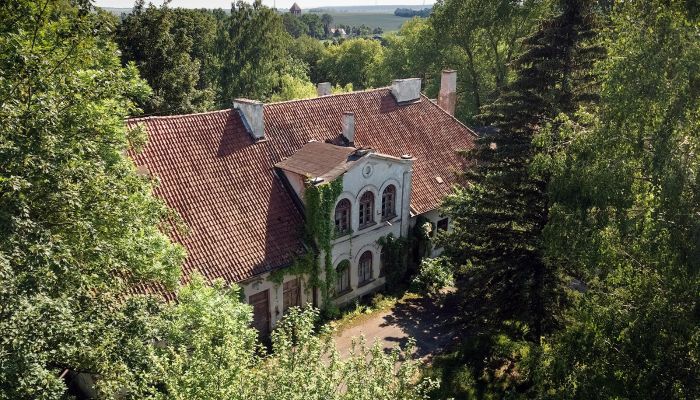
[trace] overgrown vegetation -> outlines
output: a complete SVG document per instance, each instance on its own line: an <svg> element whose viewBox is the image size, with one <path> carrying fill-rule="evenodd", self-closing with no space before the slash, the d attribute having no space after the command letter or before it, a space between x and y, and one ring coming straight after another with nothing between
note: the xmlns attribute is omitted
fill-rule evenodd
<svg viewBox="0 0 700 400"><path fill-rule="evenodd" d="M524 51L515 64L517 73L493 105L481 108L499 130L483 137L469 159L475 161L466 174L473 183L445 200L445 211L456 225L453 232L443 237L446 254L457 267L465 339L456 353L432 371L446 380L438 396L455 395L479 398L696 398L700 392L698 346L700 323L698 317L700 204L698 148L700 41L697 5L681 1L634 1L614 3L570 0L556 2L553 16L542 22L535 33L523 41Z"/></svg>
<svg viewBox="0 0 700 400"><path fill-rule="evenodd" d="M448 260L442 257L435 258L426 258L422 260L418 273L413 279L411 283L411 289L418 292L423 292L433 297L437 296L441 290L454 285L454 281L453 266L449 264Z"/></svg>
<svg viewBox="0 0 700 400"><path fill-rule="evenodd" d="M394 291L404 286L408 271L410 239L406 238L397 238L390 234L379 239L376 243L382 248L381 257L381 264L386 282L385 284L388 291Z"/></svg>
<svg viewBox="0 0 700 400"><path fill-rule="evenodd" d="M329 183L317 185L307 185L304 195L305 215L305 234L308 245L316 250L310 276L310 284L313 289L319 289L321 294L321 307L325 314L331 313L334 306L331 300L336 279L336 275L331 258L331 242L334 237L334 228L332 216L337 198L343 191L342 179L337 179ZM323 267L322 271L318 258L321 254L323 258Z"/></svg>

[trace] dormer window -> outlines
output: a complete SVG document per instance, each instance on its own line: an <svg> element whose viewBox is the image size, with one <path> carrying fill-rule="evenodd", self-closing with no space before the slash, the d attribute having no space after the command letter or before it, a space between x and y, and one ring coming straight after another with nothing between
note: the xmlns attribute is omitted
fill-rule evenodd
<svg viewBox="0 0 700 400"><path fill-rule="evenodd" d="M374 195L371 191L366 191L360 199L359 210L359 225L360 229L364 228L370 225L374 222L373 216L374 208Z"/></svg>
<svg viewBox="0 0 700 400"><path fill-rule="evenodd" d="M335 229L336 235L340 236L349 233L350 229L351 204L349 200L343 198L337 205L335 211Z"/></svg>
<svg viewBox="0 0 700 400"><path fill-rule="evenodd" d="M395 217L396 215L395 209L396 187L392 185L387 186L382 194L382 198L381 209L382 220L387 220Z"/></svg>

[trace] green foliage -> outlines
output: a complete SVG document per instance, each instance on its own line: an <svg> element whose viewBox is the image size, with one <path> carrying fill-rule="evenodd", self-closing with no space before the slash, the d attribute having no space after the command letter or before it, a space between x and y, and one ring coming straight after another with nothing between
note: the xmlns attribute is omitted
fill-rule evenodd
<svg viewBox="0 0 700 400"><path fill-rule="evenodd" d="M424 292L431 296L435 296L439 294L442 289L454 285L453 267L446 258L439 257L437 258L426 258L422 260L417 276L413 278L411 285L414 290Z"/></svg>
<svg viewBox="0 0 700 400"><path fill-rule="evenodd" d="M13 1L0 3L0 120L0 327L0 399L42 399L62 397L65 387L59 375L66 368L99 374L99 395L109 397L119 390L138 394L143 387L144 366L148 361L145 341L137 339L150 337L150 321L157 306L139 297L124 297L153 281L175 286L184 252L165 237L170 215L165 206L151 196L152 182L137 175L133 164L126 154L134 137L127 133L122 120L138 111L132 99L143 99L151 93L133 64L121 68L116 47L108 40L113 22L81 1L76 7L62 1Z"/></svg>
<svg viewBox="0 0 700 400"><path fill-rule="evenodd" d="M289 13L282 14L282 22L286 31L294 38L298 38L305 35L309 35L309 28L300 18L293 14Z"/></svg>
<svg viewBox="0 0 700 400"><path fill-rule="evenodd" d="M456 114L463 120L474 121L473 117L479 113L482 106L490 104L497 99L501 90L505 88L513 77L515 61L523 49L522 40L534 31L540 19L548 15L553 0L530 0L522 2L507 0L484 1L480 0L450 0L435 5L430 20L435 40L432 47L441 50L437 65L433 70L437 72L444 67L457 69L459 80L458 87L463 89L459 94L460 100Z"/></svg>
<svg viewBox="0 0 700 400"><path fill-rule="evenodd" d="M147 113L163 113L168 114L187 113L210 110L214 105L215 83L211 73L213 46L216 33L216 22L213 14L202 10L171 9L165 4L158 9L152 4L144 8L144 0L138 0L132 11L122 22L117 31L116 40L122 52L123 63L134 61L142 77L147 80L154 92L142 106Z"/></svg>
<svg viewBox="0 0 700 400"><path fill-rule="evenodd" d="M306 35L303 35L292 42L289 49L291 57L298 63L304 63L308 68L308 72L310 81L316 83L321 82L323 79L320 74L318 63L323 57L326 51L326 48L322 42Z"/></svg>
<svg viewBox="0 0 700 400"><path fill-rule="evenodd" d="M497 330L502 321L518 320L531 326L530 339L537 343L541 336L556 327L564 298L562 274L557 264L547 263L543 256L542 231L548 219L547 175L532 174L530 163L536 152L532 144L533 137L546 122L561 112L570 113L591 101L595 87L591 82L590 67L602 52L593 42L595 19L589 2L563 1L554 18L543 23L538 30L524 41L527 50L517 59L518 74L509 87L487 111L486 119L492 121L499 132L480 138L475 149L466 154L473 165L464 176L474 184L464 188L459 188L445 199L443 208L454 224L454 230L439 238L447 257L457 266L464 266L457 277L462 284L458 285L464 297L465 320L471 323L494 325Z"/></svg>
<svg viewBox="0 0 700 400"><path fill-rule="evenodd" d="M367 348L362 340L353 349L350 355L341 359L334 345L333 338L325 328L321 333L315 330L318 314L317 310L293 308L287 311L272 335L272 345L269 354L265 354L256 342L257 332L249 326L253 317L249 306L239 302L236 287L225 289L220 281L212 287L206 286L201 277L195 275L190 283L179 292L179 302L165 313L161 323L159 335L162 339L153 349L158 383L149 398L216 399L376 399L419 399L437 385L431 380L416 381L417 363L409 358L410 347L385 354L379 345Z"/></svg>
<svg viewBox="0 0 700 400"><path fill-rule="evenodd" d="M457 351L438 356L434 359L432 365L424 371L424 376L441 380L440 387L432 391L430 397L436 399L452 398L467 399L499 399L532 398L529 378L532 374L531 370L536 360L536 348L534 344L519 337L514 330L507 333L480 334L463 338Z"/></svg>
<svg viewBox="0 0 700 400"><path fill-rule="evenodd" d="M276 93L272 95L271 100L272 102L299 99L312 98L317 96L316 86L306 78L300 78L290 75L283 75L281 78L281 89Z"/></svg>
<svg viewBox="0 0 700 400"><path fill-rule="evenodd" d="M331 257L331 242L334 236L334 228L332 216L337 198L342 192L343 188L341 178L328 183L318 185L308 184L304 193L305 217L305 234L306 240L310 247L314 249L315 253L314 261L311 270L310 282L314 290L320 289L322 305L324 312L329 312L333 306L330 300L335 283L336 276ZM323 267L322 271L318 259L319 255L323 257Z"/></svg>
<svg viewBox="0 0 700 400"><path fill-rule="evenodd" d="M384 50L378 41L367 39L348 39L339 44L329 46L318 64L322 76L325 80L341 86L352 84L355 89L369 88L386 81L378 75L376 66L380 61Z"/></svg>
<svg viewBox="0 0 700 400"><path fill-rule="evenodd" d="M386 43L385 51L380 63L380 75L384 77L383 85L389 85L392 78L420 77L427 84L428 77L439 76L440 70L443 64L448 65L452 63L443 61L439 46L436 46L437 40L433 26L424 18L413 18L402 25L400 31L394 34L390 34L385 37ZM439 65L435 60L440 60Z"/></svg>
<svg viewBox="0 0 700 400"><path fill-rule="evenodd" d="M157 378L158 388L151 395L156 399L188 398L192 399L241 398L246 389L256 384L254 368L261 362L257 341L257 332L250 328L252 314L250 306L240 303L238 286L225 289L222 281L215 282L213 286L207 286L200 275L193 274L190 283L179 290L177 303L167 309L159 321L159 344L153 347L155 365L153 378Z"/></svg>
<svg viewBox="0 0 700 400"><path fill-rule="evenodd" d="M217 95L218 104L222 107L230 107L231 100L238 97L244 97L263 100L269 98L279 88L281 75L291 66L287 50L291 39L284 29L281 17L273 10L264 6L260 0L256 0L251 4L239 0L232 8L230 17L223 19L217 33L215 48L220 64L218 81L220 89Z"/></svg>
<svg viewBox="0 0 700 400"><path fill-rule="evenodd" d="M381 263L386 281L386 288L390 291L394 290L402 286L406 276L408 264L408 255L409 241L405 238L397 238L390 234L381 238L377 242L382 250L382 258Z"/></svg>
<svg viewBox="0 0 700 400"><path fill-rule="evenodd" d="M414 254L414 259L419 260L430 255L433 247L430 233L435 231L435 226L430 220L420 215L416 219L414 227L413 226L410 239L411 243L411 246L416 254Z"/></svg>
<svg viewBox="0 0 700 400"><path fill-rule="evenodd" d="M603 79L600 108L575 119L562 119L561 139L571 143L566 153L545 137L538 142L545 150L540 167L552 173L550 222L545 231L547 256L575 271L586 286L566 315L566 328L546 342L539 379L541 394L558 398L697 398L700 394L700 322L698 296L700 290L700 163L698 158L700 109L700 42L696 39L700 23L689 2L635 1L617 4L610 15L611 25L604 38L611 57L597 67Z"/></svg>
<svg viewBox="0 0 700 400"><path fill-rule="evenodd" d="M307 27L308 35L314 38L320 39L325 36L324 25L321 17L317 14L309 13L305 13L299 18Z"/></svg>

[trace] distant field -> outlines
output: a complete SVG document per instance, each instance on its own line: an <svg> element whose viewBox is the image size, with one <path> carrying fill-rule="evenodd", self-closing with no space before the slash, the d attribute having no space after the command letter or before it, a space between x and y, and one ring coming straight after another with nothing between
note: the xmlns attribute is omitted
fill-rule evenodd
<svg viewBox="0 0 700 400"><path fill-rule="evenodd" d="M380 26L385 32L397 31L403 23L409 20L409 18L393 16L393 11L397 7L406 7L404 6L392 6L392 8L379 8L373 9L374 6L366 6L364 7L347 7L347 9L328 8L323 11L333 16L334 24L342 24L352 26L359 26L363 24L373 29ZM131 8L116 8L104 7L104 9L118 16L130 13ZM324 12L318 11L311 11L320 15Z"/></svg>
<svg viewBox="0 0 700 400"><path fill-rule="evenodd" d="M403 23L409 20L409 18L399 17L392 14L382 13L355 13L344 12L340 13L328 13L333 16L333 23L354 26L359 26L363 24L372 28L381 27L386 32L393 31L397 31Z"/></svg>

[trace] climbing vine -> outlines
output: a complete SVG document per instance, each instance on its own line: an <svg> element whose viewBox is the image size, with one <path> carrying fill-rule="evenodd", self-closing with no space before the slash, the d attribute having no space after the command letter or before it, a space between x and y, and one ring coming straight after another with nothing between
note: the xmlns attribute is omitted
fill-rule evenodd
<svg viewBox="0 0 700 400"><path fill-rule="evenodd" d="M320 289L321 295L322 312L326 313L330 310L331 304L330 300L331 290L335 281L335 271L332 264L331 251L331 242L334 237L334 227L332 216L336 200L343 190L342 179L337 179L328 183L317 185L307 182L304 195L305 213L304 240L310 251L304 255L296 258L291 267L275 271L270 275L270 279L278 285L282 283L285 275L308 275L311 289ZM325 255L322 270L319 261L321 253ZM325 279L320 278L324 275Z"/></svg>
<svg viewBox="0 0 700 400"><path fill-rule="evenodd" d="M397 238L392 234L380 238L377 242L382 248L382 259L381 261L386 281L386 287L390 292L400 286L406 276L408 261L408 254L409 240L401 237Z"/></svg>

